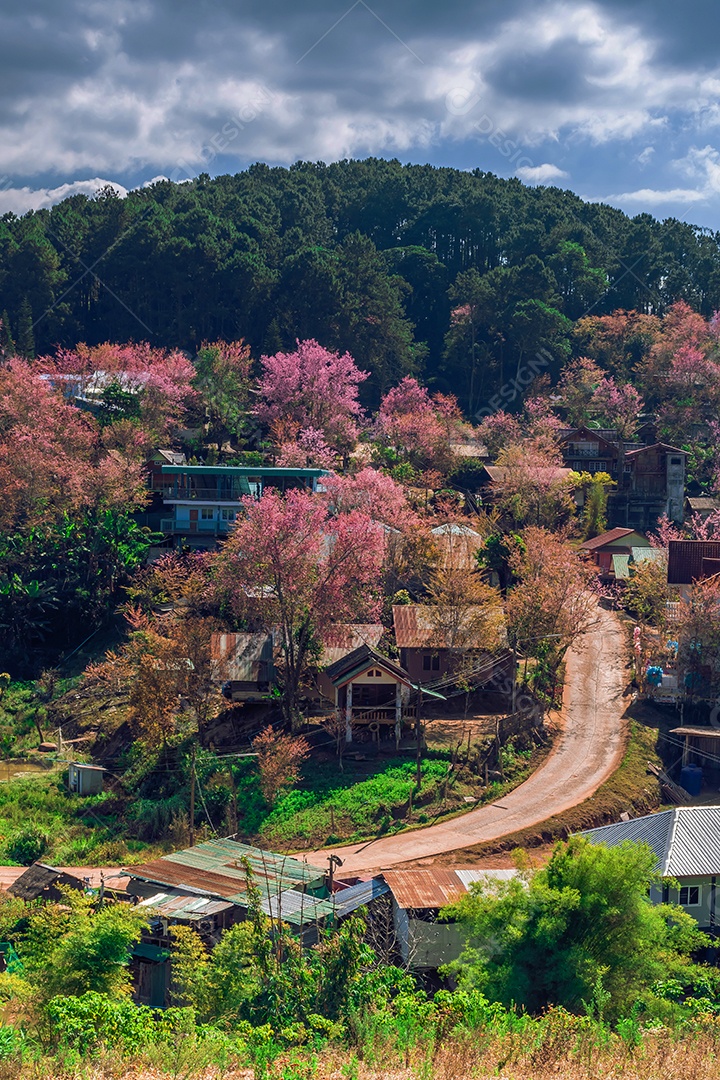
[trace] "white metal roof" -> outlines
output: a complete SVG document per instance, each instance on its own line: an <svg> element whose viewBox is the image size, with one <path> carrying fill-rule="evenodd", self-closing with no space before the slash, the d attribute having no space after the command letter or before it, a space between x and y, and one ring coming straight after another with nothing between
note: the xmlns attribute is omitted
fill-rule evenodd
<svg viewBox="0 0 720 1080"><path fill-rule="evenodd" d="M648 843L657 856L658 868L662 876L682 878L720 874L720 806L685 806L649 815L627 822L621 822L582 833L593 843L615 846L627 841Z"/></svg>

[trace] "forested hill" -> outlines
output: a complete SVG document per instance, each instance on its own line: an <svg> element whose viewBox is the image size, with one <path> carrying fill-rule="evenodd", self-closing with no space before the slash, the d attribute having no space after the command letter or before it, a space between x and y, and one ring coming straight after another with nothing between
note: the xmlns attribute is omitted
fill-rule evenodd
<svg viewBox="0 0 720 1080"><path fill-rule="evenodd" d="M598 315L622 308L659 314L680 297L707 316L720 305L720 253L717 234L671 219L661 223L645 214L632 218L606 205L588 203L558 188L533 188L489 174L371 159L331 164L299 163L288 169L256 165L234 176L200 177L186 184L161 182L120 199L107 190L91 201L79 194L48 210L0 219L0 310L21 351L29 355L83 342L140 340L192 349L204 340L245 338L255 353L276 351L306 337L353 354L360 367L373 372L364 389L368 402L410 370L420 375L434 390L453 391L472 415L518 370L524 358L547 348L557 369L572 349L573 323L587 313Z"/></svg>

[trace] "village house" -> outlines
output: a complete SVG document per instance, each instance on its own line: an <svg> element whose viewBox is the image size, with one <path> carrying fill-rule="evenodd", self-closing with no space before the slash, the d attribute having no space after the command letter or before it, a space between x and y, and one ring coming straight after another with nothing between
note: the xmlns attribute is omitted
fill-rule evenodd
<svg viewBox="0 0 720 1080"><path fill-rule="evenodd" d="M682 806L591 830L581 834L594 844L616 846L626 842L649 844L655 854L659 873L664 880L662 884L651 888L650 897L653 903L673 902L678 904L695 919L701 929L715 935L720 913L717 883L720 878L720 806Z"/></svg>
<svg viewBox="0 0 720 1080"><path fill-rule="evenodd" d="M161 466L162 485L161 492L167 512L160 522L160 531L179 545L194 547L213 547L218 539L227 536L241 510L240 501L243 497L261 498L264 491L271 488L282 492L298 488L316 491L321 477L328 475L327 470L310 468L277 468L253 466L167 464Z"/></svg>
<svg viewBox="0 0 720 1080"><path fill-rule="evenodd" d="M505 633L503 626L492 623L481 608L470 607L456 612L444 612L430 605L395 605L392 610L396 643L400 653L400 662L414 684L453 683L453 678L462 676L463 682L474 690L499 694L505 698L510 692L513 676L513 659L511 650L504 647ZM492 643L494 648L483 647L483 642Z"/></svg>
<svg viewBox="0 0 720 1080"><path fill-rule="evenodd" d="M559 434L559 446L565 465L577 473L587 472L592 474L606 472L613 480L617 480L622 456L622 444L616 430L597 430L584 427L563 430Z"/></svg>
<svg viewBox="0 0 720 1080"><path fill-rule="evenodd" d="M412 681L404 668L385 657L365 643L328 667L325 673L333 688L337 713L345 718L347 743L353 741L353 729L364 729L378 740L394 735L396 746L399 745L404 721L417 715L411 701Z"/></svg>
<svg viewBox="0 0 720 1080"><path fill-rule="evenodd" d="M578 550L597 566L600 576L605 580L625 579L629 577L630 562L635 561L636 553L641 560L640 550L652 550L647 537L630 528L616 527L592 539L583 542Z"/></svg>
<svg viewBox="0 0 720 1080"><path fill-rule="evenodd" d="M327 669L353 652L365 645L374 650L377 649L384 632L383 624L334 624L323 633L323 645L316 682L319 695L322 700L335 704L336 694L335 688L327 673Z"/></svg>
<svg viewBox="0 0 720 1080"><path fill-rule="evenodd" d="M273 904L282 914L282 921L291 921L290 916L295 907L306 903L315 915L331 915L332 907L321 909L317 903L328 898L326 871L296 859L255 848L227 839L215 839L127 869L128 881L127 892L131 899L148 910L148 929L134 950L131 964L137 1001L158 1007L167 1004L170 981L170 927L177 924L192 925L210 948L224 930L246 916L248 908L248 867L260 894L262 906L269 914ZM287 898L290 893L302 894L303 899Z"/></svg>
<svg viewBox="0 0 720 1080"><path fill-rule="evenodd" d="M559 432L559 446L565 464L576 472L607 473L617 485L608 492L607 516L610 524L644 531L653 528L663 514L679 524L684 519L686 451L657 441L649 445L623 439L616 430L580 427Z"/></svg>
<svg viewBox="0 0 720 1080"><path fill-rule="evenodd" d="M403 965L420 972L434 971L458 958L463 948L463 937L459 926L454 922L438 921L441 909L458 900L477 882L489 883L506 881L518 875L516 870L482 870L475 868L432 868L384 871L382 877L389 888L392 899L394 945L398 956Z"/></svg>

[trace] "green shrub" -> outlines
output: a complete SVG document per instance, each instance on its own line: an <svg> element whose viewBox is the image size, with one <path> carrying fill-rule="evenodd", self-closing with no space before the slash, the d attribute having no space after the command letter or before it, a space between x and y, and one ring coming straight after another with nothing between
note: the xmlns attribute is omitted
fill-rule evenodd
<svg viewBox="0 0 720 1080"><path fill-rule="evenodd" d="M46 1006L46 1014L52 1026L53 1039L62 1047L72 1048L83 1054L101 1042L113 1046L120 1044L130 1052L140 1050L155 1038L157 1032L153 1010L145 1006L137 1006L128 1000L112 1000L105 995L94 992L88 992L80 996L58 996L51 999Z"/></svg>
<svg viewBox="0 0 720 1080"><path fill-rule="evenodd" d="M12 1027L8 1026L0 1026L0 1060L4 1061L17 1056L21 1055L24 1043L24 1038L23 1033Z"/></svg>
<svg viewBox="0 0 720 1080"><path fill-rule="evenodd" d="M29 866L40 858L47 851L49 844L49 836L36 827L31 827L18 832L8 840L5 846L5 855L13 862L25 866Z"/></svg>

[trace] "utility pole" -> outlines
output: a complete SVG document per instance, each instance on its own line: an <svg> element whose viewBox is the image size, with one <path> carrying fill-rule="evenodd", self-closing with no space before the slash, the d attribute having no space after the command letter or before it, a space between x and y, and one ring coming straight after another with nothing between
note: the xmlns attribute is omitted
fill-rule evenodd
<svg viewBox="0 0 720 1080"><path fill-rule="evenodd" d="M514 715L516 711L517 695L517 638L514 633L512 636L512 687L511 710L511 714Z"/></svg>
<svg viewBox="0 0 720 1080"><path fill-rule="evenodd" d="M196 747L194 743L192 748L191 763L190 794L189 827L189 847L194 846L194 828L195 806L195 794L196 772L195 768L196 756Z"/></svg>
<svg viewBox="0 0 720 1080"><path fill-rule="evenodd" d="M421 723L420 716L422 696L422 691L418 685L417 695L416 714L416 723L415 727L416 733L416 782L418 790L420 789L422 777L421 770Z"/></svg>

